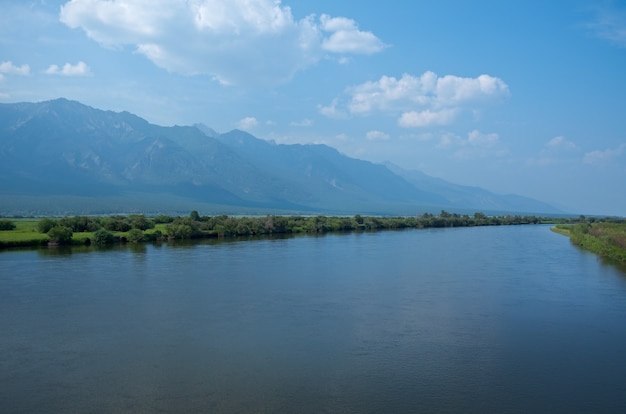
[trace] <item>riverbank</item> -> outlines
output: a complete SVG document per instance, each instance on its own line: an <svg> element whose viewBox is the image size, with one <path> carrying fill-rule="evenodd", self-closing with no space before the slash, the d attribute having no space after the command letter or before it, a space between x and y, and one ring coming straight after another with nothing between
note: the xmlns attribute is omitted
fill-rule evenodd
<svg viewBox="0 0 626 414"><path fill-rule="evenodd" d="M385 217L356 215L351 217L323 216L279 216L233 217L225 215L213 216L200 216L196 211L192 211L189 216L183 217L164 216L146 217L142 215L86 216L37 218L6 220L8 230L0 230L0 248L57 245L103 245L117 243L133 243L187 239L233 237L249 237L282 234L316 234L332 232L372 231L416 228L432 228L564 223L568 220L543 217L511 215L505 216L488 216L482 213L476 213L471 216L442 211L438 216L427 213L409 217Z"/></svg>
<svg viewBox="0 0 626 414"><path fill-rule="evenodd" d="M606 258L626 264L626 223L622 222L586 222L574 224L558 224L551 229L560 234L568 236L573 244Z"/></svg>

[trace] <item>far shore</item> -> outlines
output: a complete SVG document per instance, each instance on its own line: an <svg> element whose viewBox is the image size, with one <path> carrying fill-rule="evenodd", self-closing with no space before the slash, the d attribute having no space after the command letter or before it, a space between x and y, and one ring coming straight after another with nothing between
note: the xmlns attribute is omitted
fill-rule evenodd
<svg viewBox="0 0 626 414"><path fill-rule="evenodd" d="M137 214L125 215L0 219L0 248L57 245L104 245L118 243L135 243L204 238L248 237L283 234L317 234L331 232L373 231L416 228L439 228L507 225L568 223L573 219L546 217L511 215L501 216L491 216L478 212L470 216L447 212L443 210L437 215L426 213L408 217L349 216L282 216L278 215L256 216L231 216L225 215L203 216L192 210L188 216L174 216L162 215L151 217Z"/></svg>

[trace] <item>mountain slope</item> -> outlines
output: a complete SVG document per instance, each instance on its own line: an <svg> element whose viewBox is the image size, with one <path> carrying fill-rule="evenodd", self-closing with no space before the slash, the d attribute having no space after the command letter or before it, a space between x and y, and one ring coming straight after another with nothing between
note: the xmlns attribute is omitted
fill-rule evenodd
<svg viewBox="0 0 626 414"><path fill-rule="evenodd" d="M448 203L456 208L471 208L478 211L498 211L559 213L557 209L550 205L530 198L512 194L501 195L493 193L478 187L465 186L451 183L439 178L435 178L416 170L405 170L389 162L384 164L392 172L404 178L409 182L418 187L426 191L430 191L443 197Z"/></svg>
<svg viewBox="0 0 626 414"><path fill-rule="evenodd" d="M263 213L272 211L387 214L410 214L447 208L473 208L514 211L554 212L550 206L529 199L493 195L482 190L465 188L425 176L421 178L389 167L347 157L326 145L278 145L237 130L220 135L204 125L163 127L152 124L128 112L102 111L65 98L39 103L0 104L0 196L0 214L8 214L9 197L54 198L56 204L63 203L63 197L91 197L99 200L103 209L114 197L117 204L126 203L129 211L145 208L145 200L159 198L179 201L181 211L189 210L191 205L200 205L209 209L218 205L221 211L254 211Z"/></svg>

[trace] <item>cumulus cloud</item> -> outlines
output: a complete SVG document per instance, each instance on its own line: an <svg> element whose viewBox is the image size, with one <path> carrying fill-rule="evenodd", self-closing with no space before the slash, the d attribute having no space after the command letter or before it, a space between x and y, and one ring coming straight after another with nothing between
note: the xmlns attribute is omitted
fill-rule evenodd
<svg viewBox="0 0 626 414"><path fill-rule="evenodd" d="M370 32L361 31L352 19L323 15L318 19L314 16L308 16L299 20L295 19L289 7L281 5L281 0L161 0L72 0L61 7L60 18L67 26L84 30L87 35L104 46L112 48L130 46L160 67L170 71L189 75L198 74L209 75L223 84L276 84L289 80L295 73L312 65L328 54L373 54L383 49L383 42Z"/></svg>
<svg viewBox="0 0 626 414"><path fill-rule="evenodd" d="M427 71L418 77L403 73L401 78L382 76L378 81L371 81L346 89L343 101L337 98L328 106L319 107L320 113L329 116L345 113L356 115L367 115L378 112L398 114L398 125L408 128L423 127L434 125L445 125L451 123L460 111L467 108L472 108L485 103L501 101L510 95L508 85L499 78L483 74L475 78L460 77L451 75L440 77L433 72Z"/></svg>
<svg viewBox="0 0 626 414"><path fill-rule="evenodd" d="M602 164L620 156L626 152L626 142L614 149L596 150L589 152L584 155L583 162L587 164Z"/></svg>
<svg viewBox="0 0 626 414"><path fill-rule="evenodd" d="M17 75L26 76L30 74L30 69L29 65L25 64L19 66L15 65L10 61L0 62L0 74Z"/></svg>
<svg viewBox="0 0 626 414"><path fill-rule="evenodd" d="M320 18L320 26L323 31L331 33L329 37L323 40L322 45L323 49L330 52L342 54L348 53L353 54L373 54L381 51L387 46L372 33L359 30L357 24L354 20L343 17L333 17L323 14Z"/></svg>
<svg viewBox="0 0 626 414"><path fill-rule="evenodd" d="M88 65L81 61L74 65L67 63L60 67L54 64L50 66L43 72L50 75L58 75L71 77L72 76L88 76L92 74L90 69Z"/></svg>
<svg viewBox="0 0 626 414"><path fill-rule="evenodd" d="M366 136L367 140L373 141L382 140L388 140L390 139L390 135L381 131L375 130L373 130L368 132L367 131Z"/></svg>
<svg viewBox="0 0 626 414"><path fill-rule="evenodd" d="M423 127L433 125L445 125L450 123L454 118L457 112L455 109L443 109L445 110L437 111L426 110L419 112L415 111L411 111L403 113L398 120L399 125L406 128Z"/></svg>
<svg viewBox="0 0 626 414"><path fill-rule="evenodd" d="M243 130L248 130L252 129L258 125L258 120L254 117L246 117L242 119L237 123L237 128Z"/></svg>

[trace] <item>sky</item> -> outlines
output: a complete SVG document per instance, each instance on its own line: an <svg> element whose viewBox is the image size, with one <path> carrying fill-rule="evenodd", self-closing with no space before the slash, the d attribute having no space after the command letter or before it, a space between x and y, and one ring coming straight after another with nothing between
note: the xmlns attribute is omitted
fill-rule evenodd
<svg viewBox="0 0 626 414"><path fill-rule="evenodd" d="M462 185L477 186L500 194L518 194L547 202L573 214L626 216L626 1L558 0L442 0L438 1L276 0L0 0L0 99L2 103L42 101L64 97L104 110L128 111L161 126L203 124L221 133L240 128L255 136L281 144L327 144L345 155L378 163L387 161Z"/></svg>

